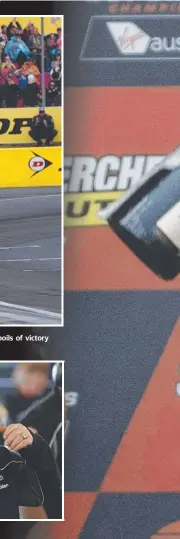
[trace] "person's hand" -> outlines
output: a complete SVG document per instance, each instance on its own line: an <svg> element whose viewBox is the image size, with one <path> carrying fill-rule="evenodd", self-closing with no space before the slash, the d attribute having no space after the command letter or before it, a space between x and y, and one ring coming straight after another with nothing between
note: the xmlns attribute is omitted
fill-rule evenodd
<svg viewBox="0 0 180 539"><path fill-rule="evenodd" d="M31 433L24 425L20 424L11 424L6 428L4 433L3 436L5 443L3 444L9 448L7 449L19 451L33 444L33 437Z"/></svg>

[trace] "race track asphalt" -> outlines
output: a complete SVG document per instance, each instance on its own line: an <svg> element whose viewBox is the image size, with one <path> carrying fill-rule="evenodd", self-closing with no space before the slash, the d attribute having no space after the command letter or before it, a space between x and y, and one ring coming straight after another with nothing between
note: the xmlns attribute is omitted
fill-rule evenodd
<svg viewBox="0 0 180 539"><path fill-rule="evenodd" d="M59 188L46 188L26 189L0 189L0 324L4 323L1 314L1 302L5 302L32 308L45 310L55 313L61 314L61 193ZM15 324L16 320L11 322Z"/></svg>

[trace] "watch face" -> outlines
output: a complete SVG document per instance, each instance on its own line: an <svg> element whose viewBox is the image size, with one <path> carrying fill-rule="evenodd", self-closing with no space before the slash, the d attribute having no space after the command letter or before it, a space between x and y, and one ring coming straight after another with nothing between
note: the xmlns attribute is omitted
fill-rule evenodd
<svg viewBox="0 0 180 539"><path fill-rule="evenodd" d="M179 204L180 198L180 167L179 167L164 176L157 184L151 185L149 181L149 188L138 202L133 204L133 196L129 203L129 210L128 208L125 216L119 219L119 224L126 230L132 234L138 239L144 242L147 246L152 244L156 228L159 227L164 234L167 235L168 239L173 240L173 244L179 249L180 241L179 222L180 208Z"/></svg>

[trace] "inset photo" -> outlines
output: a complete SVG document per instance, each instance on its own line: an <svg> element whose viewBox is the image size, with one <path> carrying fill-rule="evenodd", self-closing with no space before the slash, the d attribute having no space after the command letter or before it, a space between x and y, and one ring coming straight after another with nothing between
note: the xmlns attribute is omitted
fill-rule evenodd
<svg viewBox="0 0 180 539"><path fill-rule="evenodd" d="M64 520L64 388L64 362L52 363L36 360L32 362L0 362L0 520ZM12 358L13 356L13 341L12 343Z"/></svg>
<svg viewBox="0 0 180 539"><path fill-rule="evenodd" d="M64 251L62 166L63 152L63 16L0 16L0 165L1 171L0 194L0 325L19 325L63 326L63 252Z"/></svg>

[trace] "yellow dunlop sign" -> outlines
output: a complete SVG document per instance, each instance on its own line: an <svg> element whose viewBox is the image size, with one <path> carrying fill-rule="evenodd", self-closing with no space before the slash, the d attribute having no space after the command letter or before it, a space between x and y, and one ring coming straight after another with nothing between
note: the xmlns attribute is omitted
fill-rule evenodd
<svg viewBox="0 0 180 539"><path fill-rule="evenodd" d="M0 109L0 144L28 144L33 142L32 138L28 135L31 127L31 121L34 116L38 114L39 108L33 108ZM61 134L62 124L61 111L61 107L46 107L45 110L47 114L51 115L54 121L55 127L58 132L53 142L61 143L62 136Z"/></svg>
<svg viewBox="0 0 180 539"><path fill-rule="evenodd" d="M55 147L45 147L23 148L19 149L15 148L0 149L0 166L1 172L0 187L4 188L35 187L47 186L48 187L61 185L62 177L61 166L62 168L62 148L57 146Z"/></svg>

